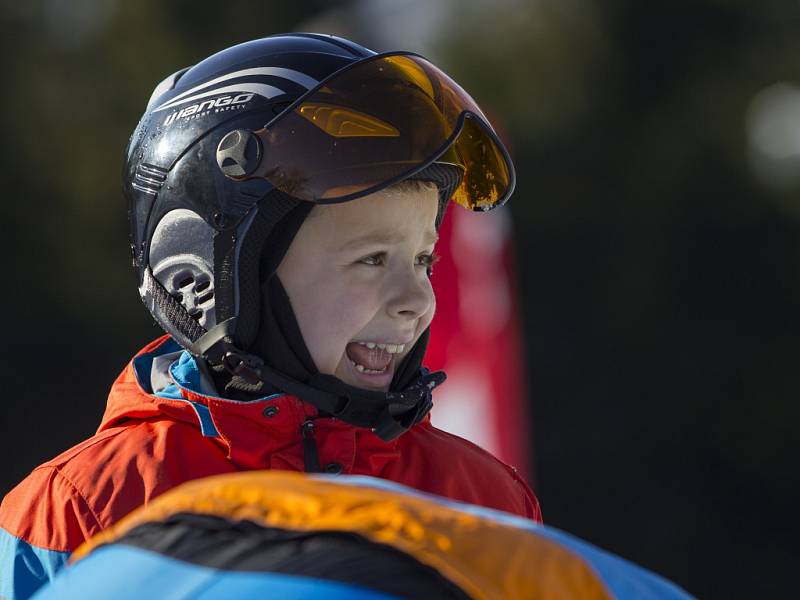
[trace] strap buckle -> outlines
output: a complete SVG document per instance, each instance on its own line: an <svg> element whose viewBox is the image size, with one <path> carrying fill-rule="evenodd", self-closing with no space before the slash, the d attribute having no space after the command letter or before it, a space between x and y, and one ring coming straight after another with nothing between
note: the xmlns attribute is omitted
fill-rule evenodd
<svg viewBox="0 0 800 600"><path fill-rule="evenodd" d="M240 377L249 384L254 385L258 384L261 380L259 369L263 365L263 361L257 357L234 349L228 349L222 356L221 363L225 369L233 375Z"/></svg>

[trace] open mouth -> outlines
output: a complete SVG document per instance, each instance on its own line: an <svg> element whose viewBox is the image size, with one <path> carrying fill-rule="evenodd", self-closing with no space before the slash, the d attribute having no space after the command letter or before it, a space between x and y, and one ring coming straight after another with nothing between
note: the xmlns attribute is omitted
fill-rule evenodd
<svg viewBox="0 0 800 600"><path fill-rule="evenodd" d="M346 348L346 353L351 362L356 370L368 374L375 374L385 372L393 358L394 354L398 353L398 349L402 351L403 347L394 345L383 344L379 344L372 342L350 342Z"/></svg>
<svg viewBox="0 0 800 600"><path fill-rule="evenodd" d="M391 382L394 371L395 359L399 357L405 348L405 344L390 344L371 342L351 342L346 347L346 354L357 379L369 384L382 386Z"/></svg>

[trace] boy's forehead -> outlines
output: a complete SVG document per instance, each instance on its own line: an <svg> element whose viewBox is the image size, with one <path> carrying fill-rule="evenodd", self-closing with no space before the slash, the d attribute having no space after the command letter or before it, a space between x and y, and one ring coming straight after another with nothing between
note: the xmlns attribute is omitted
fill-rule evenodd
<svg viewBox="0 0 800 600"><path fill-rule="evenodd" d="M352 235L342 236L339 250L350 250L365 246L379 244L397 244L401 243L407 239L407 233L394 229L379 229L365 232L357 232ZM426 245L434 244L438 239L438 235L435 230L430 229L424 232L423 243Z"/></svg>
<svg viewBox="0 0 800 600"><path fill-rule="evenodd" d="M437 189L409 191L388 189L346 203L315 206L309 215L314 222L311 226L315 231L314 236L331 250L350 250L363 246L381 244L397 244L407 241L429 245L435 243L438 238L435 223L439 205Z"/></svg>

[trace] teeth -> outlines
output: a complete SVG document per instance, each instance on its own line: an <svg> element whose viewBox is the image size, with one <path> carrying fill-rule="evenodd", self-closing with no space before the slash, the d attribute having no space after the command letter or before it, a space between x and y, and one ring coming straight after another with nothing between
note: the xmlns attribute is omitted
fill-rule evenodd
<svg viewBox="0 0 800 600"><path fill-rule="evenodd" d="M361 365L356 363L351 360L351 364L354 368L360 372L368 374L372 374L385 373L386 369L380 371L376 370L369 369Z"/></svg>
<svg viewBox="0 0 800 600"><path fill-rule="evenodd" d="M405 344L391 344L368 342L357 342L360 344L365 346L370 349L378 348L386 351L392 354L402 353L405 348Z"/></svg>

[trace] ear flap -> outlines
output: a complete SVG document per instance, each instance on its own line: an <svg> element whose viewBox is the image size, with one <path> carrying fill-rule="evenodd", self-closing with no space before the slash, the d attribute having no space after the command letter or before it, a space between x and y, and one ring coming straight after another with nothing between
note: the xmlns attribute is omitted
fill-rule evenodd
<svg viewBox="0 0 800 600"><path fill-rule="evenodd" d="M236 250L234 263L236 267L230 287L233 291L238 290L237 298L233 298L233 305L228 308L229 315L222 314L219 318L220 322L231 316L237 316L234 341L239 348L247 348L252 345L259 327L261 304L262 257L267 257L265 246L269 249L269 260L276 261L272 270L277 267L283 255L274 256L279 250L271 240L274 234L285 244L284 253L312 205L298 200L274 188L258 202L257 211L239 246ZM299 219L287 242L288 232L284 220L290 214L296 215L292 220ZM215 264L216 277L225 276L225 269L220 267L218 271ZM234 310L238 303L238 311Z"/></svg>
<svg viewBox="0 0 800 600"><path fill-rule="evenodd" d="M315 205L310 202L299 202L296 206L282 219L276 225L264 242L261 251L259 281L259 286L269 279L275 272L288 251L290 245L306 218Z"/></svg>

